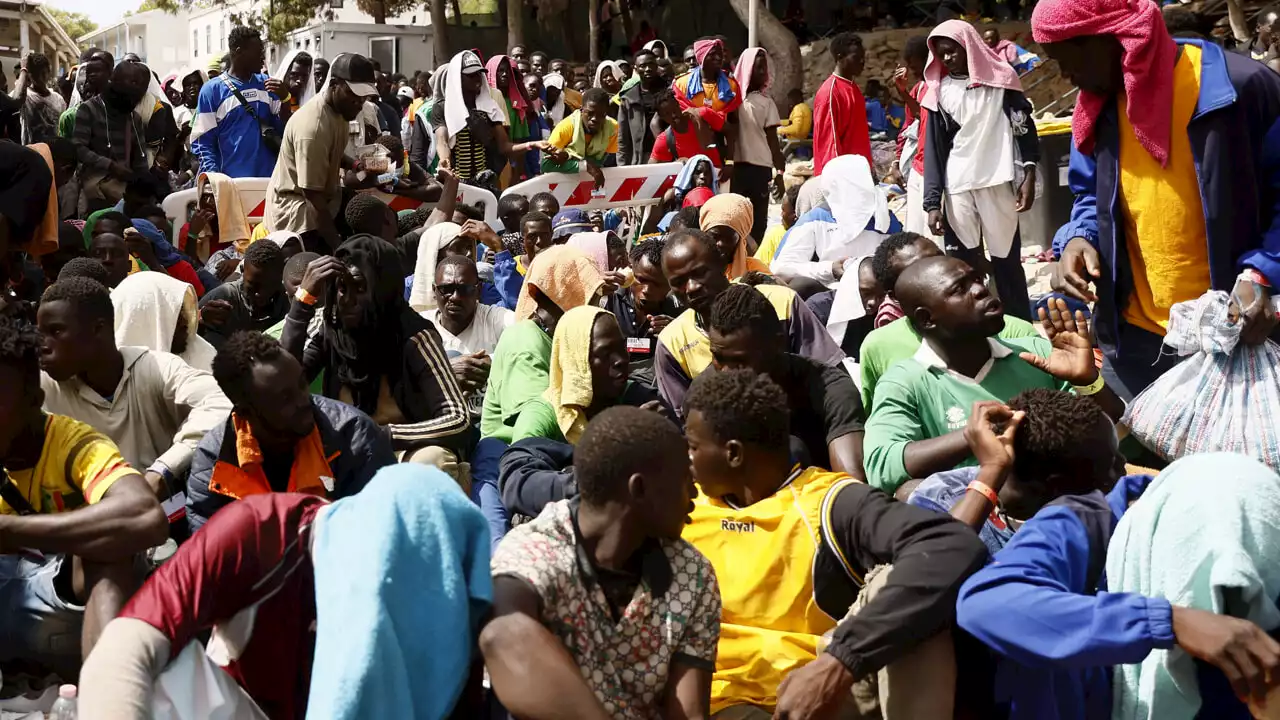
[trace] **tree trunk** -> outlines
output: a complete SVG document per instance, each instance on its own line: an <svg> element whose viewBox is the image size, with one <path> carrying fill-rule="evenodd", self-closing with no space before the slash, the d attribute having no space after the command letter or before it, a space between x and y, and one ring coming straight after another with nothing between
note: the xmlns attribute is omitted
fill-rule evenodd
<svg viewBox="0 0 1280 720"><path fill-rule="evenodd" d="M517 45L525 45L523 26L523 11L524 7L523 0L506 0L507 38L507 49L509 50Z"/></svg>
<svg viewBox="0 0 1280 720"><path fill-rule="evenodd" d="M599 4L600 0L589 0L588 4L589 16L589 43L588 58L590 62L599 62Z"/></svg>
<svg viewBox="0 0 1280 720"><path fill-rule="evenodd" d="M773 76L770 94L775 101L783 101L790 89L797 88L805 90L802 86L804 77L800 47L795 35L776 18L769 9L766 0L755 0L760 3L757 12L757 41L768 53ZM748 21L750 0L729 0L731 7L745 26ZM815 88L805 92L817 91Z"/></svg>
<svg viewBox="0 0 1280 720"><path fill-rule="evenodd" d="M635 30L633 24L633 20L629 6L629 0L620 0L619 6L624 33L624 45L628 48L628 52L635 34Z"/></svg>
<svg viewBox="0 0 1280 720"><path fill-rule="evenodd" d="M382 0L375 0L372 4L373 13L372 14L374 24L386 24L386 3Z"/></svg>
<svg viewBox="0 0 1280 720"><path fill-rule="evenodd" d="M462 27L462 14L460 9L459 0L451 0L451 2L455 23L458 27Z"/></svg>
<svg viewBox="0 0 1280 720"><path fill-rule="evenodd" d="M435 61L437 66L442 66L448 63L452 55L449 47L447 34L445 30L447 24L444 0L430 0L430 14L433 33L432 37L435 49Z"/></svg>

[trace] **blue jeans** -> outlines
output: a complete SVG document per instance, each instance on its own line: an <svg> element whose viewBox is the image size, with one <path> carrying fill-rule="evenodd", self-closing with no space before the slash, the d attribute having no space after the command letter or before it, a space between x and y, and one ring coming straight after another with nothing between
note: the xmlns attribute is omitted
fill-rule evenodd
<svg viewBox="0 0 1280 720"><path fill-rule="evenodd" d="M485 438L478 443L471 457L471 498L479 507L489 523L491 534L491 546L494 551L510 526L508 513L503 503L498 483L500 458L508 447L507 443L495 438Z"/></svg>
<svg viewBox="0 0 1280 720"><path fill-rule="evenodd" d="M55 580L71 557L62 555L48 555L43 558L33 555L0 555L0 661L21 659L32 662L56 672L78 668L81 658L81 636L84 608L67 602L57 594Z"/></svg>

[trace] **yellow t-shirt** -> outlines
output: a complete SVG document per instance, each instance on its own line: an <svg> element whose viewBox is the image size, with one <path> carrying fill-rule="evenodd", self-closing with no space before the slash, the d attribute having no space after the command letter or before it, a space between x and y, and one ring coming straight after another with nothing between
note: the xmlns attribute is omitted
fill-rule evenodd
<svg viewBox="0 0 1280 720"><path fill-rule="evenodd" d="M712 686L712 714L738 703L770 708L776 704L777 688L786 675L816 659L819 637L838 623L819 608L814 597L812 567L820 543L823 500L844 481L853 482L847 475L812 467L802 470L796 466L792 480L772 496L743 509L737 509L700 493L682 537L709 559L716 572L722 603L720 634Z"/></svg>
<svg viewBox="0 0 1280 720"><path fill-rule="evenodd" d="M802 102L794 105L788 118L782 122L781 126L778 130L778 134L785 137L799 139L809 138L812 128L812 110L807 103Z"/></svg>
<svg viewBox="0 0 1280 720"><path fill-rule="evenodd" d="M657 339L664 345L689 378L695 378L713 362L708 333L697 325L697 314L692 308L688 308L667 325ZM774 285L758 285L755 289L761 292L775 309L780 320L785 323L790 320L792 302L797 296L790 288Z"/></svg>
<svg viewBox="0 0 1280 720"><path fill-rule="evenodd" d="M753 256L753 258L767 265L771 264L772 259L776 253L779 245L787 230L783 225L779 224L768 228L756 251Z"/></svg>
<svg viewBox="0 0 1280 720"><path fill-rule="evenodd" d="M88 425L65 416L49 414L46 420L44 446L35 467L19 470L5 469L11 481L36 511L43 514L56 514L99 502L112 485L122 477L137 473L125 461L114 443ZM18 514L7 502L0 500L0 514Z"/></svg>
<svg viewBox="0 0 1280 720"><path fill-rule="evenodd" d="M556 124L548 138L549 143L561 149L568 148L573 139L574 129L574 118L570 116ZM609 142L606 150L606 154L618 153L618 127L616 121L610 118L605 118L605 126L604 131L610 133ZM585 132L587 148L591 145L594 135Z"/></svg>
<svg viewBox="0 0 1280 720"><path fill-rule="evenodd" d="M1122 312L1125 322L1164 336L1169 323L1169 309L1176 303L1194 299L1211 287L1204 210L1187 128L1199 98L1201 71L1201 48L1184 44L1174 71L1171 144L1168 165L1163 168L1139 142L1127 115L1124 95L1119 97L1120 138L1119 142L1120 200L1127 253L1132 269L1134 288Z"/></svg>

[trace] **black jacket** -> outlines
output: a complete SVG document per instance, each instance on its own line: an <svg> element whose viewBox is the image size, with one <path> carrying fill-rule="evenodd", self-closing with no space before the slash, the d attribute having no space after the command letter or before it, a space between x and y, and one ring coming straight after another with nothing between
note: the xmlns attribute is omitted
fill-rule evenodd
<svg viewBox="0 0 1280 720"><path fill-rule="evenodd" d="M504 505L510 514L537 517L548 503L578 496L578 492L573 469L573 445L543 438L527 438L512 445L501 457L499 468L499 487Z"/></svg>

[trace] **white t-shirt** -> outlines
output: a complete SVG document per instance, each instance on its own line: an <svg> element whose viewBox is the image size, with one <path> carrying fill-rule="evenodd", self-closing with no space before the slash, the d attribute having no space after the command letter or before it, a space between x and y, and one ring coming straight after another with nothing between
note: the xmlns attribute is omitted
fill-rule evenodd
<svg viewBox="0 0 1280 720"><path fill-rule="evenodd" d="M504 330L514 323L514 312L504 307L480 304L477 308L473 321L463 332L456 336L449 332L440 321L438 307L427 312L423 315L435 325L441 337L445 349L452 356L458 354L471 354L482 350L487 353L492 354Z"/></svg>
<svg viewBox="0 0 1280 720"><path fill-rule="evenodd" d="M954 137L946 168L946 191L953 194L1012 182L1014 178L1014 146L1012 128L1004 109L1004 89L985 86L969 87L970 79L948 77L942 79L938 96L939 107L961 127Z"/></svg>
<svg viewBox="0 0 1280 720"><path fill-rule="evenodd" d="M734 150L735 161L765 167L773 167L774 163L771 150L768 144L766 129L780 125L780 118L775 102L762 93L753 92L745 98L739 110L739 135Z"/></svg>

